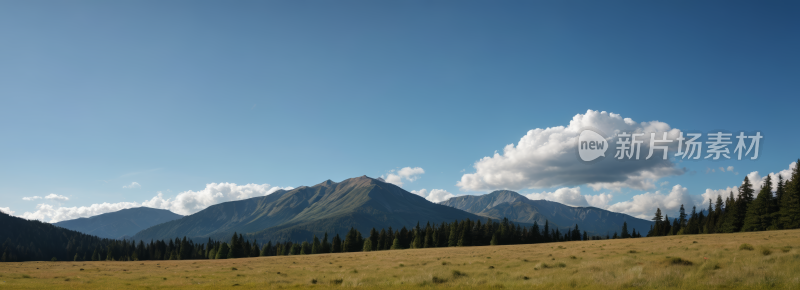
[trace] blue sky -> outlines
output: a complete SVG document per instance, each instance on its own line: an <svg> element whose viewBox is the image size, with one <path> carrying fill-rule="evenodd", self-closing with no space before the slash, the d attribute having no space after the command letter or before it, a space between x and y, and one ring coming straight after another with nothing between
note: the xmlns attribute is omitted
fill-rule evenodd
<svg viewBox="0 0 800 290"><path fill-rule="evenodd" d="M537 1L478 2L472 1L238 1L234 3L218 1L4 1L0 3L0 194L3 207L20 214L37 212L37 204L71 208L101 203L142 202L161 192L166 199L187 191L203 191L208 183L263 184L288 188L365 175L377 177L405 167L421 167L425 171L403 185L406 190L439 189L454 194L483 194L456 186L478 160L517 142L531 129L568 125L574 116L592 110L612 112L639 122L661 121L673 128L703 132L716 130L762 132L761 155L756 161L690 161L675 165L687 172L658 178L653 189L596 190L581 184L581 195L612 194L614 204L648 192L668 193L678 183L691 195L738 185L744 176L756 170L762 175L787 169L798 157L797 111L800 74L800 5L787 0L765 3L724 1L653 3L637 1ZM523 194L551 192L566 186L518 189ZM26 200L21 198L51 194L69 198ZM733 165L735 173L705 170ZM140 186L126 189L134 181Z"/></svg>

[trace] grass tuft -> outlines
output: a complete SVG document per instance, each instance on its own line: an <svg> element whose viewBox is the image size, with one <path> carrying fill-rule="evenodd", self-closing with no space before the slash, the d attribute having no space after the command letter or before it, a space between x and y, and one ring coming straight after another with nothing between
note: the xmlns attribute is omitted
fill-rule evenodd
<svg viewBox="0 0 800 290"><path fill-rule="evenodd" d="M746 250L750 251L754 250L754 247L752 245L745 243L740 245L739 250Z"/></svg>
<svg viewBox="0 0 800 290"><path fill-rule="evenodd" d="M761 247L760 251L762 255L767 256L771 254L772 252L769 248L765 247Z"/></svg>
<svg viewBox="0 0 800 290"><path fill-rule="evenodd" d="M330 280L330 284L335 285L341 285L343 283L343 279L332 279L334 280Z"/></svg>

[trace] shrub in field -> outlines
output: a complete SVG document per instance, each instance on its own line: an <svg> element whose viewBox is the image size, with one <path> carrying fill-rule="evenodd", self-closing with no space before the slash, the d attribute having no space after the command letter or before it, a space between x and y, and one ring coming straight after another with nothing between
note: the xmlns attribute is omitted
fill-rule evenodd
<svg viewBox="0 0 800 290"><path fill-rule="evenodd" d="M447 282L447 279L436 277L438 276L433 276L432 278L432 282L435 284L439 284Z"/></svg>
<svg viewBox="0 0 800 290"><path fill-rule="evenodd" d="M343 279L334 279L330 281L330 284L337 285L341 285L343 283Z"/></svg>
<svg viewBox="0 0 800 290"><path fill-rule="evenodd" d="M786 246L782 248L781 251L785 253L786 253L790 251L791 251L792 247L790 246Z"/></svg>
<svg viewBox="0 0 800 290"><path fill-rule="evenodd" d="M670 264L675 265L684 265L689 266L694 264L691 261L685 260L679 257L673 257L668 260Z"/></svg>
<svg viewBox="0 0 800 290"><path fill-rule="evenodd" d="M760 252L761 250L762 255L766 256L771 254L772 252L769 248L765 247L761 247Z"/></svg>
<svg viewBox="0 0 800 290"><path fill-rule="evenodd" d="M751 251L755 249L754 248L752 245L745 243L740 245L739 250L747 250Z"/></svg>
<svg viewBox="0 0 800 290"><path fill-rule="evenodd" d="M466 273L461 272L457 270L453 270L452 273L453 278L456 278L463 277L467 276Z"/></svg>

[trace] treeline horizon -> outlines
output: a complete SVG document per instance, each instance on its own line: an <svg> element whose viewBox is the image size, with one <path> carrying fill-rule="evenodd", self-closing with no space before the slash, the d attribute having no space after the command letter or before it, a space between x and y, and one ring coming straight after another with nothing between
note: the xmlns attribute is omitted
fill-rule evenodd
<svg viewBox="0 0 800 290"><path fill-rule="evenodd" d="M779 174L775 192L772 191L773 180L771 176L767 175L757 196L748 177L746 175L735 197L732 190L724 202L719 194L715 202L709 199L709 206L707 210L707 217L701 210L699 214L694 206L691 214L687 215L682 204L677 218L671 219L667 215L663 218L659 207L653 218L654 224L648 233L647 237L658 236L746 232L789 229L795 229L800 228L800 159L798 159L790 178L785 181Z"/></svg>
<svg viewBox="0 0 800 290"><path fill-rule="evenodd" d="M154 260L222 259L264 256L296 255L445 247L525 244L621 238L634 238L642 236L634 230L628 234L627 223L623 224L621 235L591 236L585 231L581 232L578 225L563 233L557 228L550 228L548 220L541 229L536 222L529 228L510 221L506 218L499 222L489 218L486 223L467 219L450 223L442 222L439 226L428 223L423 229L419 224L410 230L405 227L399 230L394 230L390 227L379 232L373 228L367 238L363 238L361 233L353 228L342 238L337 234L329 240L326 232L321 240L315 235L311 241L297 242L288 241L260 244L255 239L252 243L240 234L234 233L230 241L215 241L209 238L208 243L195 243L186 237L167 240L151 240L148 244L141 241L105 239L58 227L44 222L27 220L2 214L6 217L20 221L34 222L36 232L56 232L52 234L64 238L60 241L36 245L44 240L31 241L25 246L23 241L14 242L9 236L3 244L3 252L0 262L39 261L129 261ZM66 247L59 247L58 243L66 243Z"/></svg>

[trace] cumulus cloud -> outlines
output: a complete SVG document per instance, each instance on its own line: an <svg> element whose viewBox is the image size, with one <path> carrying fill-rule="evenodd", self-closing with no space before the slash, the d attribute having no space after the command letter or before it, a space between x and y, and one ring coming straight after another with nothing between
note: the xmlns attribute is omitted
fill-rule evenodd
<svg viewBox="0 0 800 290"><path fill-rule="evenodd" d="M224 202L238 200L267 195L281 189L290 190L292 187L275 187L268 184L253 184L239 185L232 183L209 183L203 190L182 192L173 198L165 198L161 192L149 200L142 202L97 203L89 206L73 207L58 207L47 204L37 204L36 211L23 213L21 217L28 219L35 219L53 223L83 217L88 217L129 208L142 207L142 206L169 210L182 215L187 215L195 213L212 205Z"/></svg>
<svg viewBox="0 0 800 290"><path fill-rule="evenodd" d="M409 167L405 167L399 170L391 170L386 176L382 175L380 178L384 179L387 183L391 183L396 185L402 187L404 183L403 181L412 182L419 178L419 174L420 175L425 173L423 169L419 167L415 167L413 168Z"/></svg>
<svg viewBox="0 0 800 290"><path fill-rule="evenodd" d="M723 200L729 197L731 192L733 192L734 198L738 197L739 186L735 186L731 187L728 187L724 189L707 189L701 196L703 199L702 204L707 206L710 198L712 203L716 202L717 196L721 196ZM769 173L768 176L770 176L772 180L772 192L777 191L777 186L778 176L782 177L784 181L790 179L792 173L798 162L793 162L789 164L789 168L780 171L776 173ZM763 185L766 178L766 176L762 177L758 171L754 171L746 175L752 184L752 187L757 193ZM733 170L734 167L730 166L725 170L729 171Z"/></svg>
<svg viewBox="0 0 800 290"><path fill-rule="evenodd" d="M553 192L531 193L532 194L523 195L532 200L545 200L557 202L571 206L582 207L586 207L591 206L599 208L606 208L612 197L612 194L582 195L580 187L571 188L565 187L557 189Z"/></svg>
<svg viewBox="0 0 800 290"><path fill-rule="evenodd" d="M652 193L648 192L633 196L631 200L616 203L606 208L610 211L618 212L628 214L632 216L644 219L651 219L658 208L667 213L673 213L678 211L681 205L684 205L688 212L696 203L688 193L688 189L678 184L672 187L669 193L664 194L659 191Z"/></svg>
<svg viewBox="0 0 800 290"><path fill-rule="evenodd" d="M68 197L51 193L51 194L48 195L43 198L50 200L63 201L68 201L69 199Z"/></svg>
<svg viewBox="0 0 800 290"><path fill-rule="evenodd" d="M22 200L28 201L39 200L37 199L42 199L42 197L38 196L33 196L31 197L23 197Z"/></svg>
<svg viewBox="0 0 800 290"><path fill-rule="evenodd" d="M616 146L611 138L621 133L656 133L656 140L661 140L664 132L670 141L679 137L680 131L672 128L666 123L655 121L639 123L618 114L589 110L584 114L576 114L567 126L561 126L530 130L517 144L509 144L504 147L503 152L482 158L474 163L475 173L464 174L457 184L461 190L474 191L486 191L498 189L518 190L528 188L548 188L562 186L576 186L585 184L596 190L604 189L617 190L628 188L643 190L655 188L654 182L663 177L682 174L686 170L677 168L673 162L661 158L662 150L656 149L652 158L648 159L650 134L645 134L640 148L640 160L620 160L613 158L616 148L610 148L606 154L606 158L590 164L580 161L577 152L578 138L583 129L592 129L608 135L609 147ZM673 142L668 149L673 151L677 149L677 142Z"/></svg>
<svg viewBox="0 0 800 290"><path fill-rule="evenodd" d="M410 192L425 198L429 201L434 203L438 203L449 199L456 196L454 194L450 193L445 190L441 189L432 189L430 192L426 189L419 190L413 190Z"/></svg>
<svg viewBox="0 0 800 290"><path fill-rule="evenodd" d="M137 182L133 182L129 185L125 185L121 187L124 189L130 189L139 188L142 186Z"/></svg>
<svg viewBox="0 0 800 290"><path fill-rule="evenodd" d="M0 212L6 213L6 214L10 215L14 215L15 212L13 211L8 207L0 207Z"/></svg>

